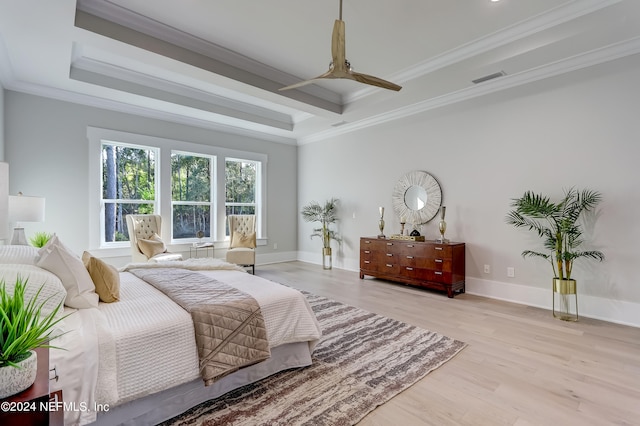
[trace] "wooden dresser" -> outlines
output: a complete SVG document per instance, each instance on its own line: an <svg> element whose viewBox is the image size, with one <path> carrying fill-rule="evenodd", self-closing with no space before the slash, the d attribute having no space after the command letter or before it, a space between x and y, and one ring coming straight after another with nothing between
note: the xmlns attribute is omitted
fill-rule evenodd
<svg viewBox="0 0 640 426"><path fill-rule="evenodd" d="M420 242L372 237L368 238L362 237L360 241L360 279L367 275L379 278L447 292L448 297L452 298L455 292L464 293L465 289L465 243L452 242L443 244L435 241Z"/></svg>

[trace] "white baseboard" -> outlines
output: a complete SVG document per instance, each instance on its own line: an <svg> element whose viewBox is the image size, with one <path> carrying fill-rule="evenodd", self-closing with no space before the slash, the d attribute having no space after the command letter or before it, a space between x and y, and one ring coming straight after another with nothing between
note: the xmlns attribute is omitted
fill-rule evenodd
<svg viewBox="0 0 640 426"><path fill-rule="evenodd" d="M552 295L551 288L547 289L509 283L467 277L465 284L467 293L499 300L537 307L551 311L552 307ZM637 303L591 296L578 294L578 308L580 316L597 319L629 326L640 327L640 304ZM359 272L359 261L355 259L338 259L334 256L333 267L350 271ZM320 253L298 252L297 260L320 265L322 261Z"/></svg>
<svg viewBox="0 0 640 426"><path fill-rule="evenodd" d="M547 289L481 279L471 277L467 277L465 285L467 293L551 310L552 306L552 297L551 286ZM640 327L640 304L637 303L578 294L578 307L579 315L582 316L635 327Z"/></svg>

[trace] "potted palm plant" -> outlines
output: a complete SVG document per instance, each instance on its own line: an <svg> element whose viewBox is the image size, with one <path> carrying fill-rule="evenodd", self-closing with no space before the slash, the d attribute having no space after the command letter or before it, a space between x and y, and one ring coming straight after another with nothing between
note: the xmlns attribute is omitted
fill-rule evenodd
<svg viewBox="0 0 640 426"><path fill-rule="evenodd" d="M337 232L331 229L330 225L338 220L337 215L337 209L338 199L332 197L322 205L315 201L309 203L302 208L301 215L306 222L319 222L322 226L314 229L311 238L316 237L321 237L323 244L323 269L332 269L332 257L331 240L335 240L338 243L342 241Z"/></svg>
<svg viewBox="0 0 640 426"><path fill-rule="evenodd" d="M572 272L575 260L582 258L592 259L601 261L605 258L602 252L594 250L581 251L580 247L584 241L582 237L583 230L578 221L584 213L592 211L601 200L601 194L596 191L571 189L566 191L564 196L559 202L552 202L550 198L530 191L525 192L521 198L513 199L511 205L514 209L509 212L506 219L507 223L519 228L526 228L536 233L543 241L546 252L526 250L521 253L523 257L540 257L546 260L551 264L554 275L553 284L553 292L559 295L560 313L556 315L554 294L553 312L554 316L564 320L578 320L577 303L577 289L576 282L572 277ZM576 297L575 315L569 315L570 298L572 294Z"/></svg>
<svg viewBox="0 0 640 426"><path fill-rule="evenodd" d="M34 383L37 372L37 355L34 349L41 347L50 347L47 342L58 336L51 336L54 328L64 317L56 319L56 315L61 308L62 303L49 313L41 316L43 306L46 302L38 303L38 297L42 288L26 303L25 298L25 291L28 281L18 277L12 295L7 289L4 280L0 281L0 399L15 394L26 389Z"/></svg>

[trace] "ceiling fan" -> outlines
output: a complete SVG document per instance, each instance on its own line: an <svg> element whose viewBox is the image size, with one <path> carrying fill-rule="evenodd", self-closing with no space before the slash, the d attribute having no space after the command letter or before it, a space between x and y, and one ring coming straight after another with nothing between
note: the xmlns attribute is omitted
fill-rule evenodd
<svg viewBox="0 0 640 426"><path fill-rule="evenodd" d="M352 70L350 62L346 59L345 38L345 23L342 19L342 0L340 0L340 10L339 19L335 20L332 37L332 60L328 71L314 78L281 88L279 90L287 90L301 87L312 83L321 79L350 79L358 82L383 88L396 91L399 91L402 87L398 85L380 78L369 75L356 72Z"/></svg>

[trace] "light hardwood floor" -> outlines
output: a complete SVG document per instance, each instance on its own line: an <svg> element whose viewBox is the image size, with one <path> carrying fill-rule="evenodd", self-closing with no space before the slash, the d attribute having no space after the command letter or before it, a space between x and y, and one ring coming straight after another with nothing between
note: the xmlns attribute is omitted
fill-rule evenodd
<svg viewBox="0 0 640 426"><path fill-rule="evenodd" d="M370 278L359 279L358 273L336 269L325 271L320 266L301 262L289 262L256 267L256 275L409 323L465 342L469 345L454 358L387 403L379 407L360 422L360 426L420 425L640 425L640 329L586 318L574 324L554 319L549 311L467 294L450 299L444 294Z"/></svg>

